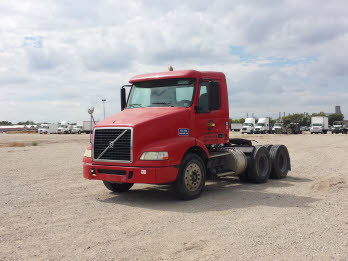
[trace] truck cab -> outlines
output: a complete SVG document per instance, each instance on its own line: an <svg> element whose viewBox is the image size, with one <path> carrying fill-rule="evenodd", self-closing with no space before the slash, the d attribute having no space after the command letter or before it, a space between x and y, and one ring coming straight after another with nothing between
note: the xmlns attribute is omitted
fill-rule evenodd
<svg viewBox="0 0 348 261"><path fill-rule="evenodd" d="M348 133L347 132L345 129L345 125L344 127L343 121L334 121L332 128L332 134L344 133Z"/></svg>
<svg viewBox="0 0 348 261"><path fill-rule="evenodd" d="M82 132L82 126L80 125L74 125L71 130L71 133L74 134L81 134Z"/></svg>
<svg viewBox="0 0 348 261"><path fill-rule="evenodd" d="M255 134L262 134L269 133L270 131L269 118L259 118L254 131Z"/></svg>
<svg viewBox="0 0 348 261"><path fill-rule="evenodd" d="M283 124L282 122L276 122L273 127L272 129L272 133L280 133L282 132L282 128Z"/></svg>
<svg viewBox="0 0 348 261"><path fill-rule="evenodd" d="M58 128L57 131L58 134L66 134L71 133L71 128L68 122L66 121L61 121L61 123L60 123Z"/></svg>
<svg viewBox="0 0 348 261"><path fill-rule="evenodd" d="M48 124L41 124L38 130L38 133L41 134L48 134L49 126Z"/></svg>
<svg viewBox="0 0 348 261"><path fill-rule="evenodd" d="M255 118L246 118L244 123L243 124L242 128L240 132L243 134L244 133L250 134L254 133L255 123Z"/></svg>
<svg viewBox="0 0 348 261"><path fill-rule="evenodd" d="M202 191L207 177L216 177L220 175L238 175L246 172L247 164L247 154L251 157L264 153L266 156L261 157L257 156L257 160L266 161L266 163L256 165L265 168L263 172L253 165L250 170L249 179L258 182L265 182L270 174L270 157L266 148L255 149L249 141L236 141L237 145L243 146L243 152L238 150L230 144L229 133L229 110L227 88L225 76L222 72L201 72L193 70L184 70L138 75L130 79L130 85L121 87L121 111L94 125L91 143L87 148L83 158L83 175L86 179L95 180L102 180L106 187L115 192L126 192L136 183L159 184L172 184L178 196L184 199L192 199L198 197ZM286 153L283 163L283 170L287 173L290 162ZM130 87L128 98L125 90ZM257 173L263 173L261 178Z"/></svg>

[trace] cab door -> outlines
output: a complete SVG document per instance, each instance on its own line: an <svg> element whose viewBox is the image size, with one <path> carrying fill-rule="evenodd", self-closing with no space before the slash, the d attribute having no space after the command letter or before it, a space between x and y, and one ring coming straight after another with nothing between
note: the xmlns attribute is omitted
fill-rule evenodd
<svg viewBox="0 0 348 261"><path fill-rule="evenodd" d="M218 80L201 80L199 92L198 103L195 107L195 115L197 134L197 139L201 140L205 145L214 144L221 144L226 142L226 137L228 140L228 121L226 121L225 114L221 107L221 82Z"/></svg>

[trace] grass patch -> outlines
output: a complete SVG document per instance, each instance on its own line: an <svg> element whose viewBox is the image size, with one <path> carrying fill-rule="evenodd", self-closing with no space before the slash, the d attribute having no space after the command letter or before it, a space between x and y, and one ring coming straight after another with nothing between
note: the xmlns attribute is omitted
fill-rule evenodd
<svg viewBox="0 0 348 261"><path fill-rule="evenodd" d="M31 145L32 143L32 146L38 146L38 142L36 141L32 141Z"/></svg>

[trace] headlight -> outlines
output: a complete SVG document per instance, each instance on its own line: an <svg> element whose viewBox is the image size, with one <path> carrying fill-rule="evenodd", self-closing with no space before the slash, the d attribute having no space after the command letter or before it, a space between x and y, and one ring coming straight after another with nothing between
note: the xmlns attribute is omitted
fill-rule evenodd
<svg viewBox="0 0 348 261"><path fill-rule="evenodd" d="M168 152L144 152L140 158L140 160L168 160L169 156L168 158Z"/></svg>
<svg viewBox="0 0 348 261"><path fill-rule="evenodd" d="M86 157L90 158L91 156L91 150L86 149L84 155L84 157Z"/></svg>

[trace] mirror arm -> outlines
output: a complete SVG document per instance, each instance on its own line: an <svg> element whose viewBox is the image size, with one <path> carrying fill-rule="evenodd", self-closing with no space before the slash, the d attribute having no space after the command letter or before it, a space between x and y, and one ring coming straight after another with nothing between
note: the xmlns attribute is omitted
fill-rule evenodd
<svg viewBox="0 0 348 261"><path fill-rule="evenodd" d="M128 87L132 87L132 85L123 85L121 88L120 93L121 109L121 111L124 110L127 104L126 97L126 92L125 88Z"/></svg>

